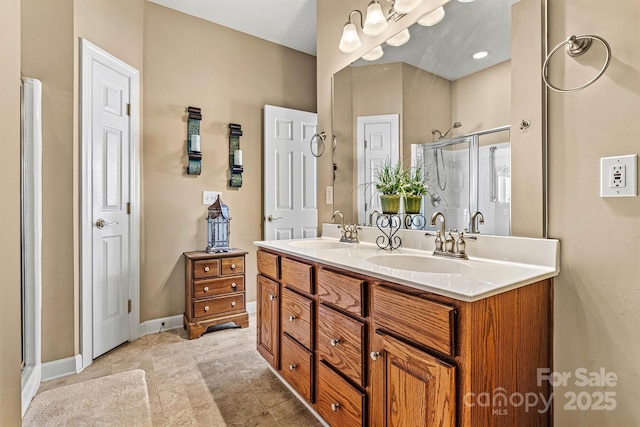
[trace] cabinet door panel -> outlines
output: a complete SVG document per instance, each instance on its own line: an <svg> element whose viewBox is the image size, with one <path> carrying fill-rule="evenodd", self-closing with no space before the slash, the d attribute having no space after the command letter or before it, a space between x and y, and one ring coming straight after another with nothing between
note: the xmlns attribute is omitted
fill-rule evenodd
<svg viewBox="0 0 640 427"><path fill-rule="evenodd" d="M376 333L372 336L371 373L371 426L404 426L409 425L417 427L438 426L455 426L456 414L456 391L455 368L426 353L412 347L387 335Z"/></svg>
<svg viewBox="0 0 640 427"><path fill-rule="evenodd" d="M279 369L279 303L280 297L279 284L258 274L257 283L258 300L257 309L257 350L275 369Z"/></svg>

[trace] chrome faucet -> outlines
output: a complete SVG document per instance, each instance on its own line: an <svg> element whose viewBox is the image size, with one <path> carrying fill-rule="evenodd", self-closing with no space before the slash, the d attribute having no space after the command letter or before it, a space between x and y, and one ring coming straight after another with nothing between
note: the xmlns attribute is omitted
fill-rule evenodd
<svg viewBox="0 0 640 427"><path fill-rule="evenodd" d="M358 226L355 224L344 224L344 215L340 210L336 210L332 216L332 222L335 222L336 216L340 216L341 220L341 224L338 226L341 230L341 237L340 241L350 243L360 243L357 236Z"/></svg>
<svg viewBox="0 0 640 427"><path fill-rule="evenodd" d="M337 210L333 213L332 218L332 222L335 223L336 216L339 215L340 215L341 219L341 226L344 226L344 217L343 213L339 210Z"/></svg>
<svg viewBox="0 0 640 427"><path fill-rule="evenodd" d="M478 228L478 224L484 224L484 219L483 214L479 211L477 211L472 215L471 220L471 229L470 233L473 234L479 234Z"/></svg>
<svg viewBox="0 0 640 427"><path fill-rule="evenodd" d="M440 230L437 231L435 242L435 249L433 255L438 256L443 256L457 258L468 259L466 252L466 244L464 240L463 232L457 232L457 230L449 230L445 236L445 218L443 214L439 212L435 212L432 216L431 222L431 226L435 227L439 217L441 221L440 226ZM458 233L458 238L456 241L451 233Z"/></svg>

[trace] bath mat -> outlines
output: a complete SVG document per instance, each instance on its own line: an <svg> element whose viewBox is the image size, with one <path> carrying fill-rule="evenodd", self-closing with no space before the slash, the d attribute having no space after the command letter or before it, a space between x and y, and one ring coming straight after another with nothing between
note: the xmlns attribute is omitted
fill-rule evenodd
<svg viewBox="0 0 640 427"><path fill-rule="evenodd" d="M35 396L28 409L23 420L23 426L151 426L151 419L149 401L144 370L137 369L61 387L43 392Z"/></svg>

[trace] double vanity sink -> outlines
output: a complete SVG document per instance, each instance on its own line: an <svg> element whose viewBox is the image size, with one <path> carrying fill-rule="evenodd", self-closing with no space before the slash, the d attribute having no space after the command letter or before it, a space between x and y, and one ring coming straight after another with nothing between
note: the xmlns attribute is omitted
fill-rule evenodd
<svg viewBox="0 0 640 427"><path fill-rule="evenodd" d="M360 243L346 243L339 240L340 235L338 227L333 224L324 224L322 238L255 242L258 246L355 272L399 283L426 291L467 301L473 301L556 276L559 272L559 242L555 240L481 235L467 245L469 254L469 260L456 259L433 255L434 238L412 230L404 231L402 248L391 251L379 249L375 243L377 229L373 228L360 230Z"/></svg>

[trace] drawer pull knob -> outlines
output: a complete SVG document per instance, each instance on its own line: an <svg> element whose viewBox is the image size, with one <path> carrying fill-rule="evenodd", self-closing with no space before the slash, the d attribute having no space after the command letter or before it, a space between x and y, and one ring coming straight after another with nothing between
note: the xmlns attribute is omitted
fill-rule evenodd
<svg viewBox="0 0 640 427"><path fill-rule="evenodd" d="M209 287L206 287L206 285L203 289L204 292L208 292L209 291Z"/></svg>
<svg viewBox="0 0 640 427"><path fill-rule="evenodd" d="M235 290L237 287L237 285L234 281L231 285L231 289L232 288Z"/></svg>
<svg viewBox="0 0 640 427"><path fill-rule="evenodd" d="M236 265L235 264L231 264L231 269L236 269Z"/></svg>
<svg viewBox="0 0 640 427"><path fill-rule="evenodd" d="M237 301L232 301L231 304L232 307L235 307L237 303L235 302Z"/></svg>
<svg viewBox="0 0 640 427"><path fill-rule="evenodd" d="M208 266L204 268L205 273L206 272L209 272L210 268L210 266L209 268Z"/></svg>
<svg viewBox="0 0 640 427"><path fill-rule="evenodd" d="M335 347L340 343L340 339L331 339L330 342L331 346L334 347Z"/></svg>
<svg viewBox="0 0 640 427"><path fill-rule="evenodd" d="M296 319L296 316L290 315L289 317L289 321L292 322Z"/></svg>
<svg viewBox="0 0 640 427"><path fill-rule="evenodd" d="M269 295L269 300L272 301L276 299L276 295L271 295L273 294Z"/></svg>
<svg viewBox="0 0 640 427"><path fill-rule="evenodd" d="M332 403L330 406L332 411L335 412L337 412L340 407L340 404L338 403Z"/></svg>
<svg viewBox="0 0 640 427"><path fill-rule="evenodd" d="M209 306L205 306L204 309L205 312L209 311Z"/></svg>
<svg viewBox="0 0 640 427"><path fill-rule="evenodd" d="M378 352L372 351L370 354L370 358L374 361L378 360L380 353Z"/></svg>
<svg viewBox="0 0 640 427"><path fill-rule="evenodd" d="M289 370L293 372L296 368L297 366L294 364L290 364L289 366Z"/></svg>

